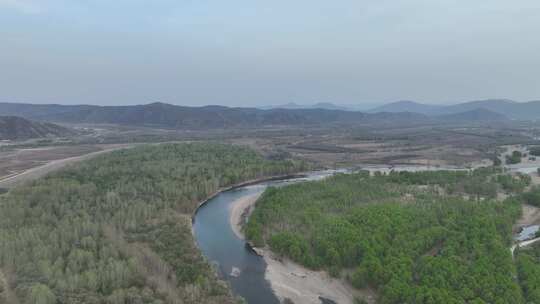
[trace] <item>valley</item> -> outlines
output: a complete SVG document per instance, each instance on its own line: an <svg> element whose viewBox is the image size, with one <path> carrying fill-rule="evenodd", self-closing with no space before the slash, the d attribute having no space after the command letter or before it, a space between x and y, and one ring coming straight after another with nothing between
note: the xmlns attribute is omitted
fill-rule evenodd
<svg viewBox="0 0 540 304"><path fill-rule="evenodd" d="M0 208L4 214L1 265L4 289L0 296L9 303L30 301L34 294L62 303L102 301L113 303L129 301L176 303L342 303L430 303L471 301L524 300L532 297L521 282L512 282L503 272L524 276L521 264L531 261L523 257L537 246L529 240L513 248L512 234L539 223L537 204L538 161L528 154L537 143L537 123L518 121L476 121L477 113L447 120L400 121L411 114L375 115L377 122L368 116L312 109L293 114L331 118L320 124L292 123L279 117L279 125L250 122L246 125L221 125L222 129L200 124L170 128L147 124L82 122L55 122L72 133L67 135L4 141L0 149ZM478 281L480 292L476 293L446 280ZM77 241L77 245L62 244L57 251L35 237L61 244L63 238ZM435 279L432 268L448 267L436 285L424 283ZM489 272L499 283L482 282L475 272ZM265 178L301 173L306 176L269 181ZM19 245L13 237L24 232L29 241ZM516 150L520 153L519 163L506 163ZM107 282L92 278L106 273L111 273ZM473 232L478 243L464 242ZM36 273L29 273L19 265L36 268ZM220 192L249 181L256 183ZM106 250L110 264L100 260ZM490 262L498 267L475 268ZM86 226L67 220L73 216ZM455 260L467 261L466 266L458 266ZM20 249L32 255L14 255ZM363 117L360 121L348 121L349 117ZM482 254L484 259L465 259ZM275 194L280 206L274 209ZM63 259L49 258L52 253ZM45 256L36 256L38 248ZM47 280L32 281L41 276Z"/></svg>
<svg viewBox="0 0 540 304"><path fill-rule="evenodd" d="M540 40L540 1L471 1L459 0L437 1L158 1L0 0L0 304L540 304Z"/></svg>

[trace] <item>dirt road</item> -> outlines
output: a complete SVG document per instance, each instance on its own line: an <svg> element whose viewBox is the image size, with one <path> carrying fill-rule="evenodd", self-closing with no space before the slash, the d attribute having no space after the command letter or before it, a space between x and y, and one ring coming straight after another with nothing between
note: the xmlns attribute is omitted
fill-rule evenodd
<svg viewBox="0 0 540 304"><path fill-rule="evenodd" d="M76 163L80 161L86 160L99 155L105 153L117 150L122 149L133 147L133 145L129 144L120 144L118 145L108 146L99 151L86 154L83 155L56 160L51 161L43 165L29 169L20 173L5 178L0 180L0 188L11 188L22 183L42 177L54 171L61 169L68 165Z"/></svg>
<svg viewBox="0 0 540 304"><path fill-rule="evenodd" d="M512 252L512 257L514 257L514 253L516 248L519 247L526 247L535 243L539 241L540 241L540 238L535 238L530 240L529 240L518 243L514 245L510 248L511 254Z"/></svg>

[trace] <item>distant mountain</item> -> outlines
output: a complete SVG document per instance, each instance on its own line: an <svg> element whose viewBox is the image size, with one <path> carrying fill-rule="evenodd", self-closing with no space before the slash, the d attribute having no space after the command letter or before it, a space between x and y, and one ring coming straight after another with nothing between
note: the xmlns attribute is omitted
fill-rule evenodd
<svg viewBox="0 0 540 304"><path fill-rule="evenodd" d="M500 113L509 111L511 112L520 107L524 105L524 103L519 103L511 100L499 99L490 99L486 100L482 100L466 102L447 106L440 109L446 113L457 113L461 112L474 110L479 109L484 109L489 110Z"/></svg>
<svg viewBox="0 0 540 304"><path fill-rule="evenodd" d="M15 103L0 103L0 115L18 116L31 119L37 119L40 117L46 117L51 115L55 115L63 113L68 113L76 111L80 111L86 109L90 109L96 106L86 105L70 105L48 104L37 104Z"/></svg>
<svg viewBox="0 0 540 304"><path fill-rule="evenodd" d="M481 108L493 111L504 115L510 118L520 120L536 120L540 119L540 101L521 102L523 103L510 100L500 99L491 99L489 100L484 100L468 102L449 106L445 108L446 113L456 113Z"/></svg>
<svg viewBox="0 0 540 304"><path fill-rule="evenodd" d="M342 110L344 111L353 110L345 106L337 105L327 102L319 102L319 103L308 105L302 105L295 103L289 103L280 105L270 106L261 107L261 109L316 109L338 110Z"/></svg>
<svg viewBox="0 0 540 304"><path fill-rule="evenodd" d="M24 113L28 113L29 117L43 121L71 123L84 123L113 124L143 126L178 129L202 129L243 128L277 126L320 125L329 124L354 124L369 123L374 124L399 123L416 123L429 120L426 116L414 113L385 113L369 114L357 112L338 110L330 110L317 108L309 109L274 109L264 110L253 108L234 108L219 106L191 107L178 106L164 103L154 103L145 105L125 106L72 106L58 110L57 105L50 105L54 110L44 109L43 114L39 111L33 111L31 105L23 105ZM2 113L2 104L0 104L0 113ZM43 110L43 105L36 105ZM8 107L15 108L10 103Z"/></svg>
<svg viewBox="0 0 540 304"><path fill-rule="evenodd" d="M447 114L436 116L436 120L437 119L441 121L452 122L503 122L509 119L505 115L492 111L481 108L480 109L476 109L468 111L462 112L457 113Z"/></svg>
<svg viewBox="0 0 540 304"><path fill-rule="evenodd" d="M317 103L311 106L311 108L323 109L334 110L349 110L349 109L343 106L336 105L332 103L324 102L319 102L321 103Z"/></svg>
<svg viewBox="0 0 540 304"><path fill-rule="evenodd" d="M419 113L427 115L431 115L435 114L439 112L442 106L424 104L411 101L399 101L380 106L367 111L371 113L384 112L396 113L399 112L410 112Z"/></svg>
<svg viewBox="0 0 540 304"><path fill-rule="evenodd" d="M372 109L373 109L382 105L382 103L378 102L371 102L367 101L369 102L364 102L352 104L345 104L339 105L350 111L355 111L368 112Z"/></svg>
<svg viewBox="0 0 540 304"><path fill-rule="evenodd" d="M289 102L289 103L277 105L263 106L262 106L259 108L265 110L272 109L299 109L306 108L306 106L298 104L293 102Z"/></svg>
<svg viewBox="0 0 540 304"><path fill-rule="evenodd" d="M0 116L0 140L16 140L51 137L61 137L76 134L73 130L51 123L43 123L31 121L20 117L12 116Z"/></svg>
<svg viewBox="0 0 540 304"><path fill-rule="evenodd" d="M503 99L489 99L487 100L482 100L466 102L452 105L440 106L442 105L429 105L408 101L403 101L392 103L379 107L373 109L369 111L370 113L383 112L414 112L432 116L449 114L453 114L483 109L501 114L508 118L518 120L540 120L540 101L519 102Z"/></svg>

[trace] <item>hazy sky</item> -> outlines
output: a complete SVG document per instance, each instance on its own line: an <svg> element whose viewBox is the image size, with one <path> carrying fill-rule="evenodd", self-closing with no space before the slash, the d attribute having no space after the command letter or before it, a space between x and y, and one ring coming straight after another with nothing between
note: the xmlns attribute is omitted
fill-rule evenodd
<svg viewBox="0 0 540 304"><path fill-rule="evenodd" d="M528 100L540 99L540 0L335 0L144 0L0 0L0 101L111 104L133 104L157 101L188 105L217 104L249 106L266 104L330 102L345 104L381 102L409 99L432 103L446 103L494 97Z"/></svg>

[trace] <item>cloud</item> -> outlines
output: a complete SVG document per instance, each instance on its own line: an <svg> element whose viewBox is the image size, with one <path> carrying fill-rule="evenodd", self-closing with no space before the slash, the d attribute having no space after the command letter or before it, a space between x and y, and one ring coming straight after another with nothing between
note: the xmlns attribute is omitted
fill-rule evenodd
<svg viewBox="0 0 540 304"><path fill-rule="evenodd" d="M0 0L0 10L4 9L4 8L16 10L22 13L27 14L36 14L41 13L42 10L40 6L39 6L35 3L31 1L25 0Z"/></svg>

